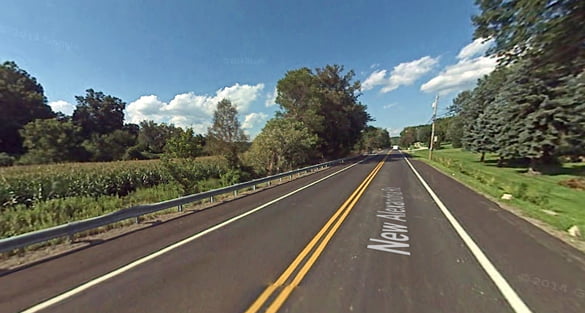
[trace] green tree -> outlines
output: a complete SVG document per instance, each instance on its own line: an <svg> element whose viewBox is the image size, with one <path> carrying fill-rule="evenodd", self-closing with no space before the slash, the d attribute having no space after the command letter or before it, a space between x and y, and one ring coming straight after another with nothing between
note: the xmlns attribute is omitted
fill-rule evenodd
<svg viewBox="0 0 585 313"><path fill-rule="evenodd" d="M582 49L585 38L585 32L579 30L585 29L585 2L578 0L548 1L540 0L477 0L481 13L473 18L476 27L475 37L495 38L496 45L488 52L501 56L501 62L509 73L504 83L496 90L497 97L488 108L491 112L481 111L484 116L491 114L497 122L489 124L498 129L496 137L496 146L501 158L529 158L531 162L530 171L537 171L538 167L556 162L559 155L575 156L583 151L585 132L583 122L584 110L582 94L582 74L585 67L585 54ZM478 94L482 92L482 87L473 91ZM497 73L505 68L501 66Z"/></svg>
<svg viewBox="0 0 585 313"><path fill-rule="evenodd" d="M127 130L118 129L110 133L103 134L93 133L90 138L85 140L82 144L85 150L90 153L89 160L94 161L104 162L124 159L126 155L127 150L136 144L136 136Z"/></svg>
<svg viewBox="0 0 585 313"><path fill-rule="evenodd" d="M462 120L460 116L454 116L449 124L447 131L446 136L451 143L454 148L462 148L463 126Z"/></svg>
<svg viewBox="0 0 585 313"><path fill-rule="evenodd" d="M176 158L193 158L197 157L201 155L205 144L205 139L201 134L195 135L193 129L189 128L184 131L182 129L178 128L174 135L169 139L164 148L166 153L171 157Z"/></svg>
<svg viewBox="0 0 585 313"><path fill-rule="evenodd" d="M511 63L523 59L529 59L534 60L528 66L531 71L543 71L561 76L578 74L584 67L585 55L583 51L583 44L585 40L585 9L585 2L581 0L564 0L560 1L542 0L475 0L481 13L473 17L473 21L476 26L474 37L479 38L495 38L495 47L489 52L501 56L504 62Z"/></svg>
<svg viewBox="0 0 585 313"><path fill-rule="evenodd" d="M498 148L496 141L496 136L499 131L499 122L496 122L498 115L493 112L487 112L496 108L494 104L495 100L503 86L507 83L507 76L510 71L506 68L499 68L487 76L479 80L478 84L472 92L460 94L460 98L456 98L458 105L460 105L460 115L462 119L464 129L463 146L467 149L481 154L480 161L485 160L485 154L491 152L496 152Z"/></svg>
<svg viewBox="0 0 585 313"><path fill-rule="evenodd" d="M585 71L578 75L571 77L566 77L562 84L554 89L555 94L559 96L555 100L557 107L561 111L567 112L570 114L564 114L562 118L557 117L557 120L561 120L565 126L564 132L561 135L558 152L560 154L569 156L576 160L581 155L585 155Z"/></svg>
<svg viewBox="0 0 585 313"><path fill-rule="evenodd" d="M138 136L138 141L140 145L144 147L148 152L158 154L163 153L168 140L169 140L174 136L182 131L181 129L176 127L172 124L166 124L164 123L158 124L151 120L140 122L140 130Z"/></svg>
<svg viewBox="0 0 585 313"><path fill-rule="evenodd" d="M9 154L16 155L24 153L23 144L23 140L20 135L19 131L23 126L36 119L45 119L55 117L55 115L47 104L43 88L37 81L24 70L20 68L13 62L3 62L0 67L0 152L5 152Z"/></svg>
<svg viewBox="0 0 585 313"><path fill-rule="evenodd" d="M382 149L391 147L389 132L385 129L371 126L368 126L362 133L361 139L358 145L363 149L369 152L375 149Z"/></svg>
<svg viewBox="0 0 585 313"><path fill-rule="evenodd" d="M417 125L419 126L415 126L416 140L417 142L421 142L424 145L429 146L430 144L432 128L431 125Z"/></svg>
<svg viewBox="0 0 585 313"><path fill-rule="evenodd" d="M213 118L212 126L208 128L207 138L210 151L215 154L225 156L231 168L238 168L240 165L239 154L242 150L242 146L241 143L247 141L248 139L241 127L238 117L238 113L236 108L228 99L222 99L217 105Z"/></svg>
<svg viewBox="0 0 585 313"><path fill-rule="evenodd" d="M314 157L328 159L336 158L346 155L360 139L362 130L367 126L367 122L372 120L366 110L366 106L358 101L360 86L359 81L353 81L354 71L343 73L343 66L337 65L328 65L322 68L317 68L314 74L309 68L303 68L287 72L285 76L277 84L277 102L282 110L280 116L288 119L292 119L303 122L311 132L317 134L319 140Z"/></svg>
<svg viewBox="0 0 585 313"><path fill-rule="evenodd" d="M557 162L557 157L567 150L571 150L570 146L574 146L573 151L581 150L585 133L583 119L585 108L580 100L579 85L584 83L576 83L574 87L561 80L551 87L549 78L543 78L538 75L534 75L530 67L526 67L520 62L512 67L513 71L500 93L500 101L504 103L501 110L500 119L501 129L499 139L501 148L499 152L503 158L530 158L531 162L530 171L538 171L541 166ZM578 76L568 79L573 82L579 81Z"/></svg>
<svg viewBox="0 0 585 313"><path fill-rule="evenodd" d="M74 123L82 128L82 135L86 138L90 138L92 134L102 135L111 133L117 130L122 130L124 123L124 115L125 103L120 99L110 95L106 95L100 91L97 92L92 89L88 89L85 96L76 96L77 105L72 117Z"/></svg>
<svg viewBox="0 0 585 313"><path fill-rule="evenodd" d="M77 161L83 152L80 146L81 140L80 135L81 129L69 121L60 121L53 118L51 119L38 119L27 124L23 128L20 133L24 141L24 145L27 149L27 153L22 156L20 160L20 164L38 164Z"/></svg>
<svg viewBox="0 0 585 313"><path fill-rule="evenodd" d="M318 140L317 136L311 133L307 126L301 122L296 120L280 118L273 118L267 122L259 135L255 138L249 151L249 154L253 164L259 172L265 172L272 174L283 171L286 171L305 164L310 160L310 155Z"/></svg>
<svg viewBox="0 0 585 313"><path fill-rule="evenodd" d="M400 135L400 139L399 143L401 147L406 148L411 147L416 141L416 130L414 127L410 126L411 127L406 127L401 131Z"/></svg>

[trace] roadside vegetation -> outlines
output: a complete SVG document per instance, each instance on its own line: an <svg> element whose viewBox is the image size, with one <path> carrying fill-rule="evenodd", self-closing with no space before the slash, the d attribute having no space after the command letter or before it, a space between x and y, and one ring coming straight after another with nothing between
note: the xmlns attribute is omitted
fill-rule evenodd
<svg viewBox="0 0 585 313"><path fill-rule="evenodd" d="M182 128L171 124L143 121L138 124L125 123L125 103L122 99L91 89L76 98L76 107L71 116L53 112L48 105L41 84L13 62L0 63L0 188L0 239L81 219L93 217L135 205L156 202L230 185L255 178L343 157L350 154L391 146L387 130L367 125L372 119L359 99L360 81L355 81L353 71L344 72L343 66L331 65L313 70L306 68L288 71L277 84L277 101L281 109L252 142L241 127L237 106L228 98L218 102L209 128L205 134L196 134L192 128Z"/></svg>
<svg viewBox="0 0 585 313"><path fill-rule="evenodd" d="M459 148L449 148L433 151L433 161L427 161L428 151L422 150L411 152L411 154L440 169L445 173L482 193L490 196L497 201L520 209L525 215L545 222L558 230L565 231L576 225L581 229L585 229L585 174L585 163L568 163L549 169L548 174L536 175L528 173L529 167L528 163L507 167L497 167L499 156L496 154L486 154L484 162L479 162L479 155ZM505 194L511 194L513 199L507 200L500 199Z"/></svg>
<svg viewBox="0 0 585 313"><path fill-rule="evenodd" d="M446 116L436 121L438 139L434 147L440 147L442 143L450 143L455 149L433 151L433 165L445 170L474 188L499 199L504 192L514 196L510 203L520 208L528 215L546 222L561 230L573 229L572 235L578 237L585 227L585 165L583 161L585 153L585 53L583 48L584 32L574 30L583 28L584 1L549 2L545 1L497 1L479 0L480 14L473 17L476 38L492 38L495 44L487 54L498 59L498 65L493 72L479 80L475 88L459 93L448 110ZM400 139L401 147L428 146L430 141L430 124L404 128ZM426 156L428 152L418 152L419 157Z"/></svg>

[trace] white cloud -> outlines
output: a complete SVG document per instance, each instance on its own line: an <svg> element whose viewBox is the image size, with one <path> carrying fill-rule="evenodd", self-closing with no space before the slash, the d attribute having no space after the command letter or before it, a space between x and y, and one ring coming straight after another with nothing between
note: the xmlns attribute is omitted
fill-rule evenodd
<svg viewBox="0 0 585 313"><path fill-rule="evenodd" d="M276 105L277 90L278 89L274 88L273 92L271 92L267 93L266 97L265 104L266 107L270 107Z"/></svg>
<svg viewBox="0 0 585 313"><path fill-rule="evenodd" d="M72 115L73 111L74 111L75 107L74 105L63 100L56 100L58 101L53 101L48 103L52 110L56 112L60 112L66 115Z"/></svg>
<svg viewBox="0 0 585 313"><path fill-rule="evenodd" d="M368 78L362 83L362 90L368 90L372 89L376 86L384 84L385 80L386 70L378 70L373 72L372 72Z"/></svg>
<svg viewBox="0 0 585 313"><path fill-rule="evenodd" d="M390 104L383 105L384 110L385 109L388 109L396 106L398 104L394 103L390 103Z"/></svg>
<svg viewBox="0 0 585 313"><path fill-rule="evenodd" d="M485 38L479 38L462 48L457 56L458 62L454 64L446 66L438 75L420 86L420 90L427 93L433 93L437 92L441 95L445 95L450 93L457 92L474 87L478 79L492 72L495 68L497 64L497 59L493 57L488 57L484 56L485 53L493 43L493 39L486 40Z"/></svg>
<svg viewBox="0 0 585 313"><path fill-rule="evenodd" d="M432 58L429 55L413 61L401 63L394 67L388 78L386 78L387 70L377 70L370 74L370 76L366 79L362 85L362 90L367 90L372 89L377 86L382 86L381 91L383 94L394 90L402 86L406 86L411 85L418 79L433 69L438 62L438 58Z"/></svg>
<svg viewBox="0 0 585 313"><path fill-rule="evenodd" d="M264 113L260 112L256 113L251 113L246 115L244 121L242 125L242 129L250 130L251 129L255 128L259 124L265 121L268 117L268 115Z"/></svg>
<svg viewBox="0 0 585 313"><path fill-rule="evenodd" d="M372 69L376 68L380 66L380 64L376 63L374 65L373 63L370 67L370 69Z"/></svg>
<svg viewBox="0 0 585 313"><path fill-rule="evenodd" d="M420 88L420 90L426 93L432 93L437 92L441 95L445 95L451 93L471 88L476 84L478 79L490 73L495 69L497 62L496 58L480 56L472 59L463 59L452 65L447 66L435 77L423 84Z"/></svg>
<svg viewBox="0 0 585 313"><path fill-rule="evenodd" d="M143 96L128 105L126 109L126 122L137 123L144 120L153 120L156 122L172 123L180 127L193 127L196 132L204 133L210 124L212 116L218 102L223 99L229 99L237 108L240 113L246 113L249 109L250 105L259 97L265 85L261 83L254 85L241 85L236 83L235 85L223 88L217 90L214 96L204 95L197 95L192 92L178 94L168 103L162 101L155 95Z"/></svg>
<svg viewBox="0 0 585 313"><path fill-rule="evenodd" d="M489 48L492 44L494 40L492 39L487 40L484 38L478 38L471 43L462 48L456 58L460 60L468 59L479 56L479 57L484 56L485 53Z"/></svg>
<svg viewBox="0 0 585 313"><path fill-rule="evenodd" d="M417 60L400 64L395 67L392 72L387 85L382 88L381 92L385 93L393 90L397 88L402 85L410 85L425 74L432 70L434 66L438 63L438 58L431 58L430 56L426 56Z"/></svg>

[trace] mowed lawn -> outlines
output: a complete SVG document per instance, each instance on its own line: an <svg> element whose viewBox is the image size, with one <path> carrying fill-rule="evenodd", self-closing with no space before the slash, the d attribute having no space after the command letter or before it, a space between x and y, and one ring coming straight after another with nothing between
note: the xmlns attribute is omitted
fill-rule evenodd
<svg viewBox="0 0 585 313"><path fill-rule="evenodd" d="M484 163L479 162L480 155L458 149L449 148L433 151L433 161L428 161L428 150L411 152L415 158L429 163L474 189L495 198L499 202L514 206L519 209L526 215L543 221L559 230L566 231L574 225L578 226L583 234L585 231L585 190L570 188L559 183L573 179L580 180L585 179L585 163L567 163L549 170L547 174L534 175L527 173L527 167L497 167L497 156L488 154ZM513 200L501 200L501 196L505 193L513 195Z"/></svg>

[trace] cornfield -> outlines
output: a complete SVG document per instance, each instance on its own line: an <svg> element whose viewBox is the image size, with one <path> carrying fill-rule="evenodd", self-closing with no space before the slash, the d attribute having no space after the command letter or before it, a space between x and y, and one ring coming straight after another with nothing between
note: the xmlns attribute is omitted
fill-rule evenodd
<svg viewBox="0 0 585 313"><path fill-rule="evenodd" d="M157 202L174 198L186 194L216 188L221 184L234 183L229 179L233 173L228 168L225 160L214 157L203 157L196 160L172 160L126 161L103 163L78 163L0 168L0 239L81 219L93 217L134 205Z"/></svg>
<svg viewBox="0 0 585 313"><path fill-rule="evenodd" d="M97 198L101 196L114 196L123 197L140 188L146 188L169 182L169 178L159 161L126 161L122 162L100 163L76 163L49 165L13 167L0 169L0 203L3 208L24 204L29 207L35 203L55 199L59 199L71 197L86 197Z"/></svg>

